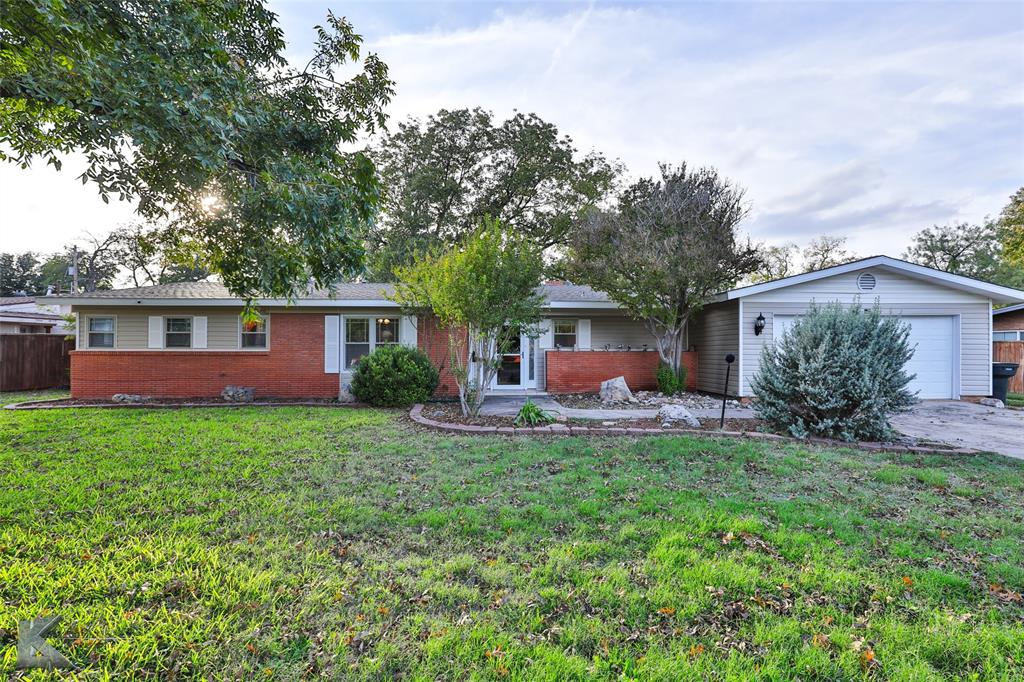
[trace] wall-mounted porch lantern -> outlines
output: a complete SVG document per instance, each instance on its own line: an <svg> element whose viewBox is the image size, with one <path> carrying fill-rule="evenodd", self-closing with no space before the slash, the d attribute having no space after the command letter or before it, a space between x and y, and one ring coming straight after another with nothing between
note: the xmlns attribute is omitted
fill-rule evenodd
<svg viewBox="0 0 1024 682"><path fill-rule="evenodd" d="M755 319L754 326L754 330L755 336L759 336L764 330L766 321L763 314L759 313L758 317Z"/></svg>

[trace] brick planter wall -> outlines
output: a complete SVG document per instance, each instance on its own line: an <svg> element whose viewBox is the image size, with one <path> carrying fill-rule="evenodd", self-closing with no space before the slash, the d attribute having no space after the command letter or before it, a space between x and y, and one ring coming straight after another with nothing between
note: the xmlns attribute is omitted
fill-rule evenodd
<svg viewBox="0 0 1024 682"><path fill-rule="evenodd" d="M623 375L630 390L657 390L655 374L659 363L658 353L651 351L567 351L547 350L546 355L546 390L550 393L569 393L598 392L602 381ZM697 352L685 352L682 360L688 371L687 388L692 391L696 388L697 366Z"/></svg>
<svg viewBox="0 0 1024 682"><path fill-rule="evenodd" d="M217 397L228 384L256 387L258 397L334 397L338 395L339 374L324 374L323 339L324 314L289 313L276 315L270 329L270 349L265 351L76 351L71 353L71 393L74 398L107 398L116 393L131 393L173 398Z"/></svg>

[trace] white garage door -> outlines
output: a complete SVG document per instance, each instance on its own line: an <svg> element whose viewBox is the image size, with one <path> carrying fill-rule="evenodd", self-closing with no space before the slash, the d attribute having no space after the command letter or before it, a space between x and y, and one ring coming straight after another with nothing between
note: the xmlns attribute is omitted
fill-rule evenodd
<svg viewBox="0 0 1024 682"><path fill-rule="evenodd" d="M911 325L909 342L912 347L917 346L914 355L906 366L907 373L916 374L915 379L911 381L910 389L917 392L921 399L948 399L954 397L955 346L954 337L954 318L950 316L927 316L923 317L910 316L899 318ZM775 337L780 338L792 325L797 317L776 315L773 320Z"/></svg>

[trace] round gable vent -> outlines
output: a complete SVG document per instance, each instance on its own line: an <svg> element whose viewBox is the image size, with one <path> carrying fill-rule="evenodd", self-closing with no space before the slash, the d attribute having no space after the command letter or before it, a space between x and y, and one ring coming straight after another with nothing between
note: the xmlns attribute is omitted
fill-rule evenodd
<svg viewBox="0 0 1024 682"><path fill-rule="evenodd" d="M863 272L857 278L857 286L860 291L870 291L875 289L877 282L876 277L872 274L868 272Z"/></svg>

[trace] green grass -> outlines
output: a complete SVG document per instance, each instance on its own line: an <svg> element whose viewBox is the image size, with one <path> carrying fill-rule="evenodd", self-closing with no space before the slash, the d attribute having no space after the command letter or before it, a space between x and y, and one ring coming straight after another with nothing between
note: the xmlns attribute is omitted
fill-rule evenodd
<svg viewBox="0 0 1024 682"><path fill-rule="evenodd" d="M1016 407L1024 407L1024 394L1016 393L1009 393L1007 397L1008 398L1007 402L1009 406Z"/></svg>
<svg viewBox="0 0 1024 682"><path fill-rule="evenodd" d="M57 646L80 666L79 679L725 680L1022 679L1024 673L1024 558L1024 464L1007 458L893 455L699 438L517 440L450 436L417 430L395 411L297 408L0 412L0 676L13 675L17 620L58 612L66 625Z"/></svg>
<svg viewBox="0 0 1024 682"><path fill-rule="evenodd" d="M14 404L34 401L63 399L70 397L70 391L63 389L44 389L44 390L10 392L0 392L0 407L10 404Z"/></svg>

